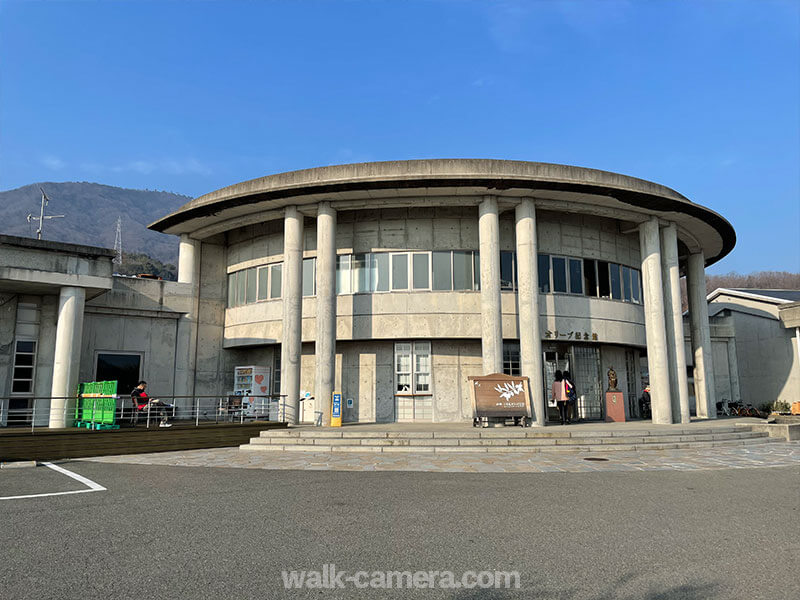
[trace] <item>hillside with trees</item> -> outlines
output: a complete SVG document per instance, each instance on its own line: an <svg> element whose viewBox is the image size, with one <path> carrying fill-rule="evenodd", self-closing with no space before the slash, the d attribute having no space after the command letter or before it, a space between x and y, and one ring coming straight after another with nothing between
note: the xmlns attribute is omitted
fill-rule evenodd
<svg viewBox="0 0 800 600"><path fill-rule="evenodd" d="M87 182L74 182L58 183L47 182L33 184L0 193L0 233L25 237L35 237L38 222L27 222L28 213L38 216L40 211L41 187L50 199L46 214L53 215L64 214L64 218L46 220L44 228L44 239L72 243L113 248L115 239L117 218L121 218L123 251L135 254L143 253L165 263L177 263L178 237L147 230L148 225L190 201L190 197L162 191L128 189Z"/></svg>

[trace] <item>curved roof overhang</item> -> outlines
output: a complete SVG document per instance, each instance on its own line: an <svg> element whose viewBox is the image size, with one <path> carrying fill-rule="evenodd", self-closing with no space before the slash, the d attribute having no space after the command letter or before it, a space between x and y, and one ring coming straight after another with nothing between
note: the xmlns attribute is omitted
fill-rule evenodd
<svg viewBox="0 0 800 600"><path fill-rule="evenodd" d="M519 197L535 198L537 207L548 210L591 214L623 220L635 225L654 215L677 224L680 243L689 252L704 251L707 265L718 261L732 250L736 240L734 229L721 215L690 200L668 187L628 176L593 169L555 164L483 159L437 159L351 164L302 170L268 176L232 185L199 197L149 226L156 231L202 239L250 224L281 218L283 208L294 205L307 214L314 215L318 201L329 201L339 210L371 209L410 206L477 205L485 195L497 196L500 205L510 207Z"/></svg>

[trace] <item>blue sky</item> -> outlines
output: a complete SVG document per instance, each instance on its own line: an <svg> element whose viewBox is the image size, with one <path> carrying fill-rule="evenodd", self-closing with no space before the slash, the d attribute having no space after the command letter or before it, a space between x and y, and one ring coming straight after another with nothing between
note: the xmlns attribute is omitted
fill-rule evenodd
<svg viewBox="0 0 800 600"><path fill-rule="evenodd" d="M167 190L194 196L243 180L281 171L348 162L441 157L503 158L572 164L614 171L662 183L723 214L738 231L737 249L709 271L800 270L800 1L489 1L192 2L188 1L78 2L0 0L0 190L40 181L91 181L126 187Z"/></svg>

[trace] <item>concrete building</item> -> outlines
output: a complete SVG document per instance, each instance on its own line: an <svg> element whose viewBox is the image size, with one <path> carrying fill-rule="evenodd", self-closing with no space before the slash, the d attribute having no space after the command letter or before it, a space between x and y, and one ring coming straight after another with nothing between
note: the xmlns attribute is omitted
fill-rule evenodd
<svg viewBox="0 0 800 600"><path fill-rule="evenodd" d="M759 408L762 404L780 401L789 403L800 401L800 290L720 289L708 294L708 306L716 391L718 401L744 402Z"/></svg>
<svg viewBox="0 0 800 600"><path fill-rule="evenodd" d="M270 374L257 392L283 394L282 415L289 421L310 420L317 410L329 421L331 392L342 392L344 421L463 421L472 418L467 376L500 372L530 376L536 422L542 426L549 417L545 402L555 369L571 370L579 392L578 414L586 419L603 418L607 370L615 369L629 415L635 415L643 377L649 377L656 423L685 422L690 414L689 375L694 383L697 415L715 417L714 353L705 294L704 268L730 253L736 237L727 220L664 186L617 174L569 166L498 160L422 160L333 166L274 175L230 186L196 199L150 226L154 230L181 237L178 283L112 277L109 251L4 238L0 260L0 394L21 398L31 394L17 376L29 374L36 392L66 393L79 380L93 380L116 370L148 379L155 394L181 396L224 394L232 389L234 365L269 367ZM33 288L18 285L27 275L15 252L26 244L25 251L48 256ZM98 271L90 286L73 277L75 268L59 261L62 254ZM681 316L679 276L687 275L691 318L686 327ZM81 348L78 368L64 368L62 358ZM29 359L19 341L38 341ZM37 363L36 375L22 369L25 361ZM55 348L46 349L51 331L55 332ZM24 329L39 318L38 331ZM301 393L318 399L299 403ZM76 316L84 301L83 324Z"/></svg>

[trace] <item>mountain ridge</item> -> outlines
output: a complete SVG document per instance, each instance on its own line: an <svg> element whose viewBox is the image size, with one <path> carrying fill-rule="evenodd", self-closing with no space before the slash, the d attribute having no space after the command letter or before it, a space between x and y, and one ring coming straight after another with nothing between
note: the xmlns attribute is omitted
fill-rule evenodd
<svg viewBox="0 0 800 600"><path fill-rule="evenodd" d="M65 218L45 220L43 239L114 248L117 217L122 219L122 245L125 252L146 254L165 263L177 263L179 241L177 237L147 230L148 225L190 201L192 197L165 191L124 188L93 182L40 182L0 192L0 233L25 237L35 237L38 221L27 222L27 214L39 215L42 187L50 200L45 215L65 214Z"/></svg>

